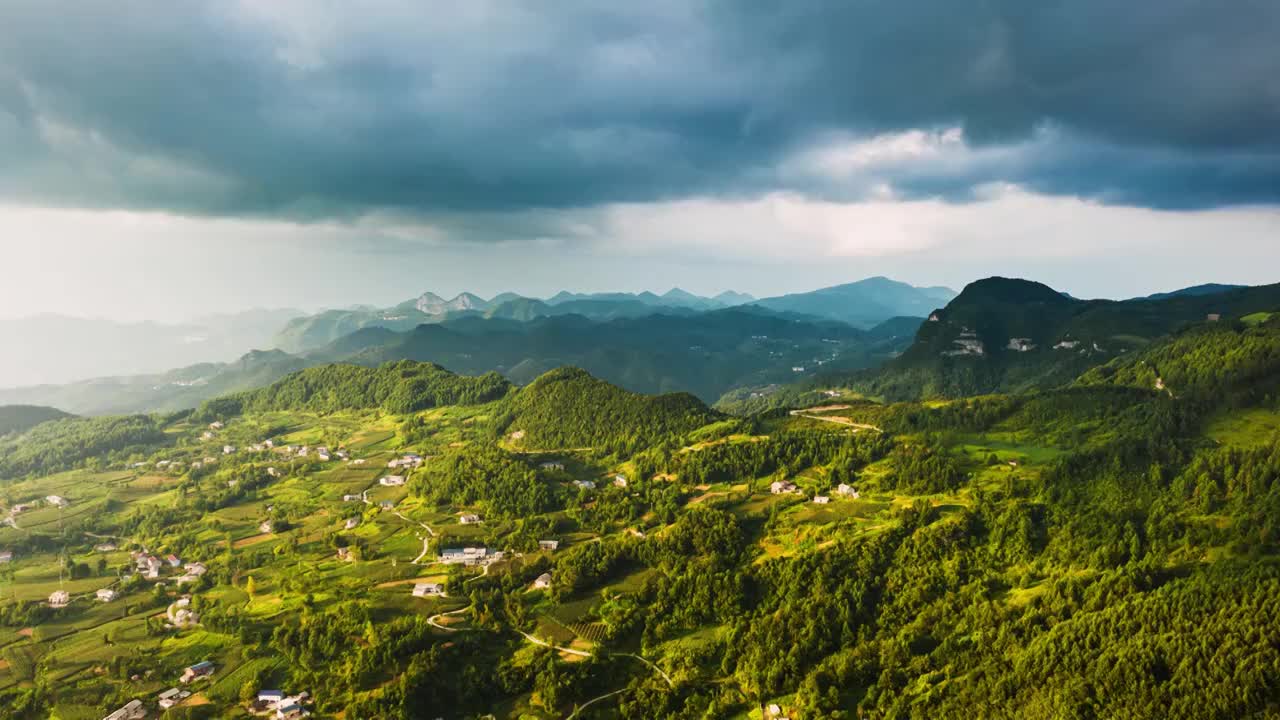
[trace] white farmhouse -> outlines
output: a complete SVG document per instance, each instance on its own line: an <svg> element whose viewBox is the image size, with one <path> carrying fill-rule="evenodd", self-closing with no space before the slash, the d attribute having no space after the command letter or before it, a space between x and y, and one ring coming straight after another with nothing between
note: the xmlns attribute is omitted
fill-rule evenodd
<svg viewBox="0 0 1280 720"><path fill-rule="evenodd" d="M140 720L146 716L146 710L141 700L134 699L117 710L104 717L103 720Z"/></svg>
<svg viewBox="0 0 1280 720"><path fill-rule="evenodd" d="M770 492L775 495L780 494L786 494L796 492L797 488L793 483L783 480L775 481L770 485Z"/></svg>
<svg viewBox="0 0 1280 720"><path fill-rule="evenodd" d="M438 583L416 583L413 588L412 595L415 597L443 597L445 593L443 585Z"/></svg>

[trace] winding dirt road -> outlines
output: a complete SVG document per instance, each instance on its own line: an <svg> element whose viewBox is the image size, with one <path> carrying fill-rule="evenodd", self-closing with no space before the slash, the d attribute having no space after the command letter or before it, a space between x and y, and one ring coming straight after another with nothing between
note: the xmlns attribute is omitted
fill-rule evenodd
<svg viewBox="0 0 1280 720"><path fill-rule="evenodd" d="M466 606L457 610L437 614L432 616L427 619L428 624L436 628L449 632L457 632L461 630L460 628L454 628L438 623L436 619L446 616L456 615L466 612L470 606Z"/></svg>

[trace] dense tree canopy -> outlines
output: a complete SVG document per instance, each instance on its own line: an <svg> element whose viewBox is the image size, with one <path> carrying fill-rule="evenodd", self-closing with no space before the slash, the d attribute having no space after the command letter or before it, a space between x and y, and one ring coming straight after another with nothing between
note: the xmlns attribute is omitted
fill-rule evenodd
<svg viewBox="0 0 1280 720"><path fill-rule="evenodd" d="M500 426L518 434L523 443L531 447L552 448L592 447L604 451L628 454L676 438L714 419L715 415L698 399L688 394L647 396L631 393L599 380L576 368L563 368L545 374L513 396L505 409L505 421Z"/></svg>
<svg viewBox="0 0 1280 720"><path fill-rule="evenodd" d="M200 409L200 418L212 419L268 410L307 410L319 412L333 412L338 410L379 408L392 413L408 413L445 405L463 405L483 403L500 398L509 390L509 384L500 375L491 372L477 377L456 375L434 364L400 360L377 368L340 364L326 365L297 372L268 387L206 402Z"/></svg>
<svg viewBox="0 0 1280 720"><path fill-rule="evenodd" d="M90 460L106 462L115 457L124 457L134 452L148 452L166 443L167 439L155 417L137 416L89 418L70 418L44 423L36 426L23 435L0 439L0 478L13 478L35 473L48 474L76 467Z"/></svg>

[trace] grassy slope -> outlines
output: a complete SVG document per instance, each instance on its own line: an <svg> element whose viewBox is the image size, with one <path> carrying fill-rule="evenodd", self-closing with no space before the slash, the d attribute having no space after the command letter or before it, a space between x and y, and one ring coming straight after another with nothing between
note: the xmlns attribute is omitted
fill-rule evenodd
<svg viewBox="0 0 1280 720"><path fill-rule="evenodd" d="M575 373L562 373L506 402L417 412L418 439L409 444L402 434L406 417L374 409L321 413L276 409L235 418L214 440L199 441L202 425L182 424L168 428L179 442L149 459L179 459L186 463L217 453L224 441L244 446L269 433L284 442L349 446L364 465L304 463L275 453L219 459L220 464L280 468L286 476L267 485L259 495L204 514L195 524L140 531L127 522L141 508L171 508L181 503L182 472L146 468L100 472L74 471L27 480L4 487L9 504L57 493L73 501L63 513L45 507L19 516L17 528L0 528L0 547L25 547L0 584L0 597L7 601L43 598L60 585L78 596L114 582L108 575L60 582L59 558L95 563L94 539L79 532L116 533L159 552L192 536L200 540L197 555L213 564L236 558L249 568L199 594L236 607L268 626L301 616L307 597L317 611L338 606L345 598L359 597L375 617L434 614L463 606L459 600L409 598L407 582L446 575L444 567L410 565L422 548L422 522L461 538L500 543L512 526L458 527L453 515L466 507L427 507L400 489L377 486L387 460L409 447L427 454L459 445L495 442L482 421L510 412L510 428L528 428L527 444L591 442L593 428L556 436L541 425L595 418L616 404L618 422L651 423L646 413L677 409L677 427L690 431L683 452L699 452L720 443L750 443L797 426L844 434L841 425L796 416L771 420L756 434L723 434L731 429L694 402L618 396ZM835 543L883 535L898 523L897 511L923 501L936 509L943 524L992 495L1004 494L1013 508L1038 491L1055 462L1073 448L1111 443L1115 427L1128 418L1129 408L1155 393L1085 387L1033 400L972 431L952 434L940 441L969 479L960 489L919 495L888 487L894 460L880 460L858 473L862 498L815 505L806 498L831 486L828 467L806 467L792 477L805 494L775 497L766 491L770 476L688 490L686 497L733 512L746 527L753 563L809 557L830 551ZM143 586L107 606L82 598L27 636L7 627L0 636L6 650L42 660L60 681L59 702L69 715L93 707L105 689L142 697L169 686L182 665L212 657L222 668L209 691L225 717L236 716L232 697L251 663L277 668L279 657L246 658L238 638L199 628L156 635L145 632L145 618L161 612L174 595L170 589L159 606L144 606L153 591ZM599 639L602 594L594 589L556 602L532 594L527 598L540 635L578 649L591 649ZM1081 580L1087 571L1046 558L1031 564L1010 564L994 579L992 601L1000 610L1030 608L1058 582ZM1274 408L1226 409L1209 423L1204 438L1240 445L1261 445L1280 422ZM709 626L658 643L646 653L665 667L679 666L692 652L724 643L724 628ZM95 674L94 668L115 655L136 653L155 658L157 675L136 684ZM571 517L576 510L549 518L568 548L606 538L629 538L628 523L613 524L602 530L581 527ZM358 563L338 562L325 538L356 513L363 521L351 535L364 540L372 552ZM581 452L569 462L569 478L600 478L618 466L613 458ZM605 583L607 593L637 593L658 573L651 569L632 569ZM894 409L871 405L830 412L859 422L894 423ZM269 505L279 509L295 527L281 534L264 535L257 529ZM509 715L549 716L526 696L508 703ZM58 523L70 530L68 542L38 547L32 540L53 537ZM651 537L662 538L664 524L649 515L639 523ZM367 490L375 507L342 502L342 495ZM226 481L216 474L194 484L209 493ZM393 500L407 520L375 508L383 499ZM922 443L928 431L900 433L900 443ZM25 682L16 672L0 673L0 688ZM110 569L128 561L122 551L108 555ZM575 399L604 392L607 396L581 405ZM1184 559L1189 567L1203 560L1189 550ZM249 575L257 586L251 599L245 592Z"/></svg>

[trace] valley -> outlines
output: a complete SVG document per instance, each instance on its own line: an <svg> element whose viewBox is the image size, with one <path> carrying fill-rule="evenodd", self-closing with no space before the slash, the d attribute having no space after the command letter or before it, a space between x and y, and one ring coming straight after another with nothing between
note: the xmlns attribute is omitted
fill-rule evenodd
<svg viewBox="0 0 1280 720"><path fill-rule="evenodd" d="M371 366L404 359L441 364L462 373L499 372L514 382L525 383L550 369L565 365L578 366L636 392L690 391L711 403L735 387L789 382L827 368L861 368L877 365L908 346L920 319L898 318L865 332L838 322L787 316L752 308L672 315L657 310L640 317L594 320L575 314L521 321L467 317L420 325L400 332L378 326L358 330L322 347L299 354L256 350L231 363L207 363L156 375L104 378L72 384L0 390L0 404L46 405L85 415L182 410L218 395L264 386L300 369L338 362Z"/></svg>
<svg viewBox="0 0 1280 720"><path fill-rule="evenodd" d="M1272 711L1269 670L1226 679L1229 668L1276 664L1280 494L1280 326L1254 316L1195 324L1081 373L1075 380L1026 392L887 403L833 387L808 404L738 416L724 415L689 394L638 395L574 369L557 369L518 387L495 373L471 377L408 359L373 367L326 365L166 416L54 419L0 439L0 496L9 520L1 530L0 695L15 718L42 708L55 718L99 717L136 699L153 708L169 687L188 690L166 717L250 717L264 687L307 693L300 707L317 717L414 717L420 707L442 717L563 718L719 717L753 719L962 714L1053 718L1061 704L1139 715L1154 704L1191 717L1206 697L1237 715ZM1206 630L1231 662L1208 662L1200 647ZM1108 665L1119 656L1141 658L1119 682ZM207 661L213 674L184 685L182 671ZM1148 368L1156 368L1172 392L1152 388ZM1155 685L1140 680L1154 666L1165 680Z"/></svg>

